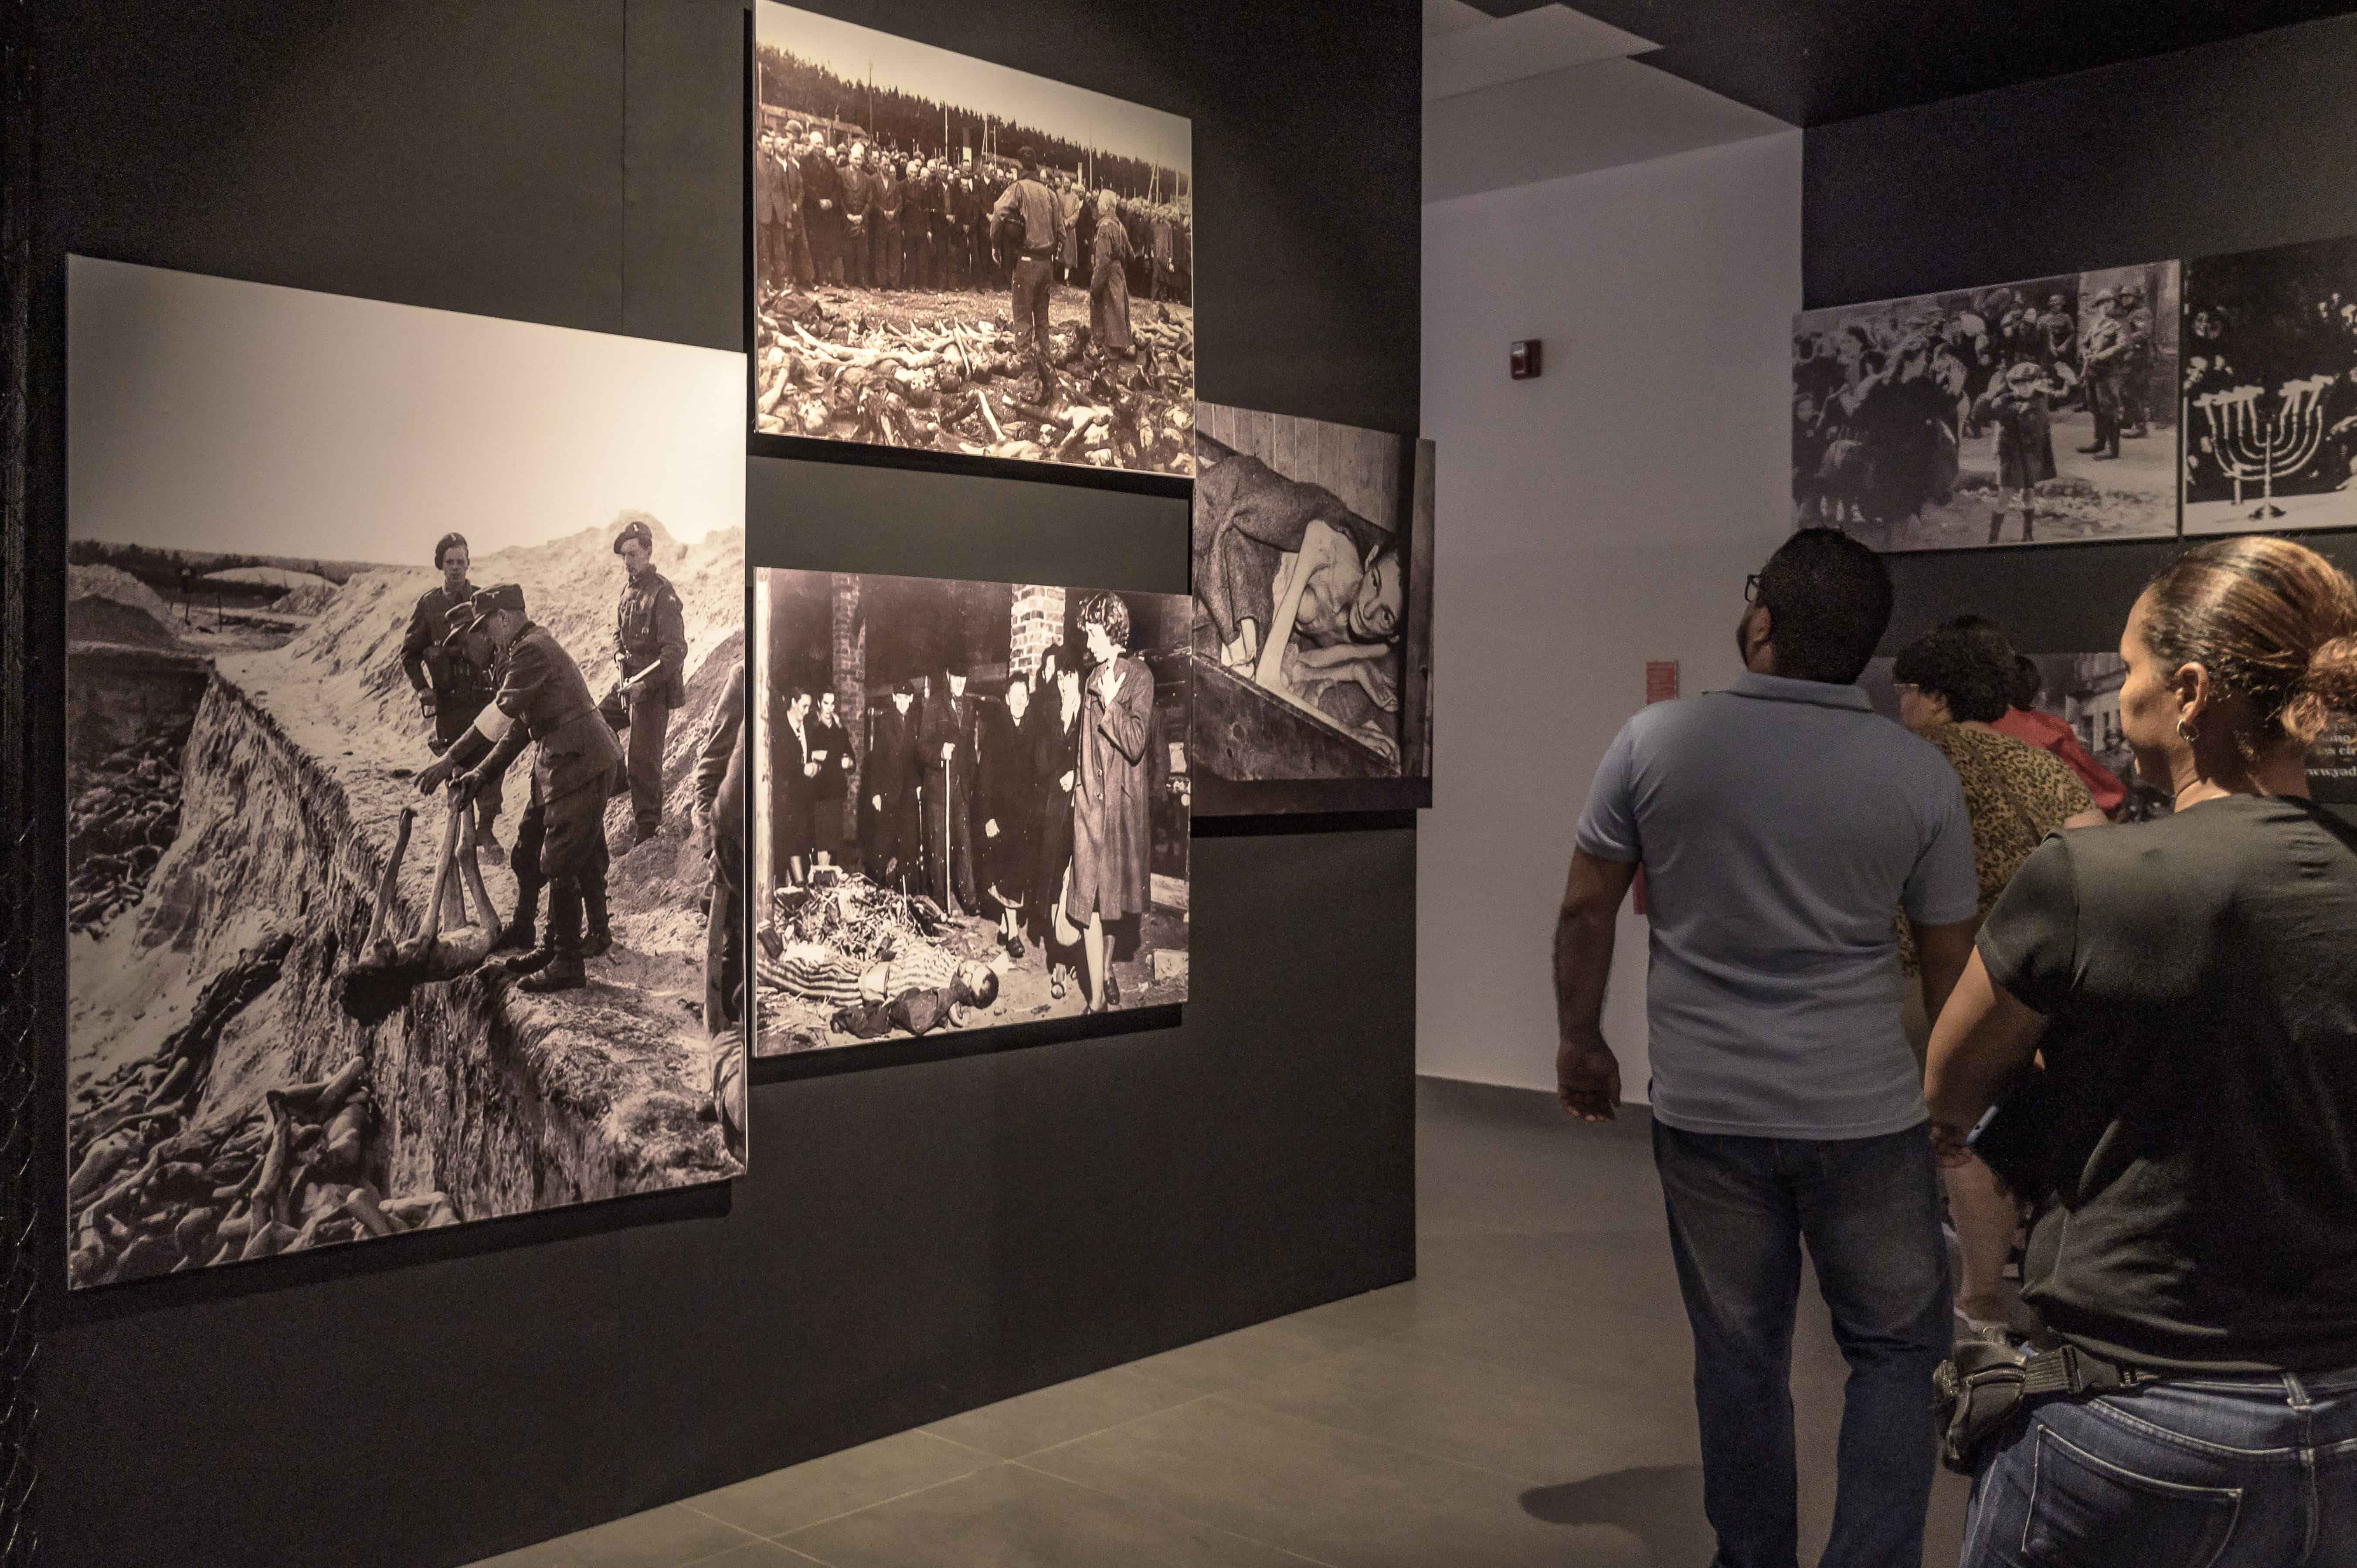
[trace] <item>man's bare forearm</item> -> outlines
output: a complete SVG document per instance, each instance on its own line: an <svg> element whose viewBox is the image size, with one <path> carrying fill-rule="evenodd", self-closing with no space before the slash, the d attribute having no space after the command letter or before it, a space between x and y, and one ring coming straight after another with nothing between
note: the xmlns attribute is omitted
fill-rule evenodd
<svg viewBox="0 0 2357 1568"><path fill-rule="evenodd" d="M1617 912L1566 907L1560 912L1555 936L1554 968L1560 1038L1591 1041L1601 1037L1601 1013L1615 946Z"/></svg>

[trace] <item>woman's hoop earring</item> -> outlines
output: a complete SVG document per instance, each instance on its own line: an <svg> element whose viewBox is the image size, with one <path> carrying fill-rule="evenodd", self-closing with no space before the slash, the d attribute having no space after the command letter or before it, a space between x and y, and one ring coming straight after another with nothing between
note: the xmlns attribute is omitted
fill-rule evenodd
<svg viewBox="0 0 2357 1568"><path fill-rule="evenodd" d="M2180 718L2176 724L2176 732L2179 739L2190 745L2198 743L2198 734L2187 720Z"/></svg>

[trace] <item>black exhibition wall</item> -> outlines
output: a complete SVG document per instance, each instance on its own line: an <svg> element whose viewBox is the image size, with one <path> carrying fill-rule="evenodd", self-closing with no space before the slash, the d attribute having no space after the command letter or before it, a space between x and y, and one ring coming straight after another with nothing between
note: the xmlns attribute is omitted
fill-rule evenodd
<svg viewBox="0 0 2357 1568"><path fill-rule="evenodd" d="M1404 817L1238 822L1195 841L1191 996L1181 1026L756 1084L751 1174L731 1187L608 1204L63 1299L62 1169L49 1145L38 1450L42 1561L63 1564L459 1564L1109 1365L1411 1274L1415 822ZM242 0L157 11L82 1L43 8L33 39L41 81L33 306L28 746L33 822L61 822L63 257L68 253L731 349L742 349L744 0L409 0L296 6ZM815 9L1189 116L1194 121L1204 399L1413 435L1418 399L1419 12L1405 0L1338 6L1107 6L1092 0L813 0ZM35 833L30 893L47 1081L34 1131L62 1128L62 835ZM1121 509L1091 559L1129 587L1185 589L1184 524ZM1021 487L967 525L1012 552L1027 515L1069 546L1076 490ZM922 524L905 500L871 531L879 552Z"/></svg>
<svg viewBox="0 0 2357 1568"><path fill-rule="evenodd" d="M1803 286L1805 309L2157 260L2185 259L2357 233L2357 185L2346 177L2353 144L2345 108L2357 98L2357 17L2337 17L2066 77L1813 128L1803 136ZM2138 589L2182 545L2153 542L1937 553L1891 557L1900 601L1885 651L1892 651L1954 612L1997 614L2029 651L2108 650ZM2357 569L2357 534L2301 535L2346 567Z"/></svg>

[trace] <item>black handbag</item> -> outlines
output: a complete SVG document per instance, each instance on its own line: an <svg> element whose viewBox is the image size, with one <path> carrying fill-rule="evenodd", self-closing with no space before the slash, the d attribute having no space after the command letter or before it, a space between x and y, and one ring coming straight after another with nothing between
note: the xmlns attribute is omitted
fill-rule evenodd
<svg viewBox="0 0 2357 1568"><path fill-rule="evenodd" d="M2043 1395L2118 1391L2154 1382L2152 1374L2110 1363L2068 1344L2036 1353L2024 1347L1978 1340L1960 1341L1933 1374L1942 1429L1942 1464L1950 1471L1973 1477L1987 1447L2004 1433L2029 1399Z"/></svg>

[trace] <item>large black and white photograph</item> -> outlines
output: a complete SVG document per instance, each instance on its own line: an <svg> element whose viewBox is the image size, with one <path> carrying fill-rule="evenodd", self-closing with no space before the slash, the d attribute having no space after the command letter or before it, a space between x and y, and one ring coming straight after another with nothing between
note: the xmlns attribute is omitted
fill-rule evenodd
<svg viewBox="0 0 2357 1568"><path fill-rule="evenodd" d="M1880 551L1946 550L2173 536L2178 529L2179 264L2169 261L1806 312L1795 318L1792 402L1793 505L1796 526L1837 526Z"/></svg>
<svg viewBox="0 0 2357 1568"><path fill-rule="evenodd" d="M91 1286L735 1176L745 1169L744 1037L712 908L716 867L743 883L743 356L76 258L68 272L69 1186L71 1284ZM719 800L735 770L738 816Z"/></svg>
<svg viewBox="0 0 2357 1568"><path fill-rule="evenodd" d="M2184 467L2184 527L2188 535L2357 526L2357 237L2194 260L2187 264L2183 392L2187 437Z"/></svg>
<svg viewBox="0 0 2357 1568"><path fill-rule="evenodd" d="M757 367L753 422L757 434L1175 476L1191 472L1195 349L1190 123L1185 118L814 13L761 0L756 6L752 213Z"/></svg>
<svg viewBox="0 0 2357 1568"><path fill-rule="evenodd" d="M1430 452L1396 435L1209 403L1200 406L1196 444L1199 471L1192 505L1193 646L1198 664L1193 714L1197 771L1208 779L1242 782L1429 779L1432 568Z"/></svg>
<svg viewBox="0 0 2357 1568"><path fill-rule="evenodd" d="M755 1052L761 1057L1182 1004L1189 989L1189 602L1182 596L763 568L756 573L757 679Z"/></svg>

